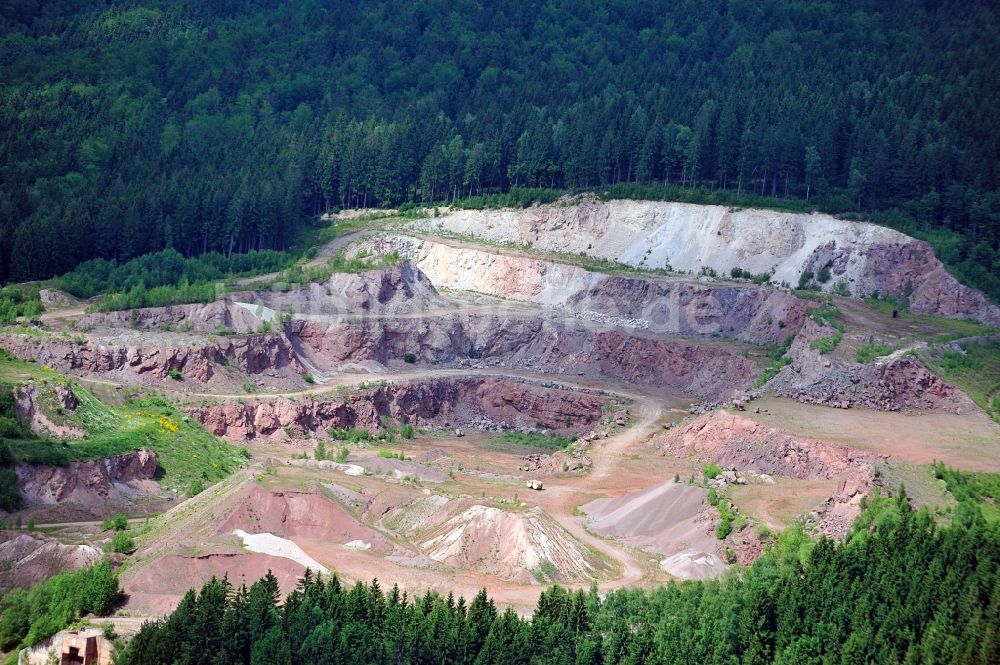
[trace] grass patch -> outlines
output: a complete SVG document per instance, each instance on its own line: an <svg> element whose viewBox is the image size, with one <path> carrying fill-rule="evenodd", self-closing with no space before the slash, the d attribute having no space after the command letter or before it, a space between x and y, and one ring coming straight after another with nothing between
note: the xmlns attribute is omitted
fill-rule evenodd
<svg viewBox="0 0 1000 665"><path fill-rule="evenodd" d="M960 345L960 350L946 348L935 354L930 354L924 359L928 366L944 380L963 391L994 420L1000 424L1000 339L992 339L981 343L971 342Z"/></svg>
<svg viewBox="0 0 1000 665"><path fill-rule="evenodd" d="M817 307L810 309L808 315L813 321L822 326L826 325L842 330L842 326L838 322L841 313L838 307L828 297L821 302L821 304Z"/></svg>
<svg viewBox="0 0 1000 665"><path fill-rule="evenodd" d="M837 331L828 336L817 339L810 342L810 349L817 350L822 354L829 354L837 347L842 340L844 335L841 331Z"/></svg>
<svg viewBox="0 0 1000 665"><path fill-rule="evenodd" d="M810 310L809 317L819 325L833 328L834 332L828 336L814 340L810 344L810 349L817 350L822 354L829 354L837 347L844 337L844 326L838 320L841 314L840 310L827 298L817 307Z"/></svg>
<svg viewBox="0 0 1000 665"><path fill-rule="evenodd" d="M398 252L392 252L382 255L372 255L363 249L350 258L343 250L334 254L325 265L313 267L307 267L299 263L290 267L279 276L277 280L279 288L289 288L291 284L301 285L326 282L333 274L357 272L394 266L402 260Z"/></svg>
<svg viewBox="0 0 1000 665"><path fill-rule="evenodd" d="M867 342L857 349L856 354L856 358L858 363L866 364L876 359L876 358L885 356L893 352L895 348L891 346L875 341L872 337Z"/></svg>
<svg viewBox="0 0 1000 665"><path fill-rule="evenodd" d="M403 451L396 452L386 449L380 449L378 452L378 457L386 459L394 459L402 461L406 461L411 458L406 457Z"/></svg>
<svg viewBox="0 0 1000 665"><path fill-rule="evenodd" d="M508 446L522 446L540 448L552 450L559 450L565 448L574 442L575 438L561 435L554 432L548 432L544 433L538 432L526 433L514 430L507 430L492 440L493 443Z"/></svg>
<svg viewBox="0 0 1000 665"><path fill-rule="evenodd" d="M794 334L788 336L785 340L783 344L773 346L768 348L766 354L771 361L764 371L756 380L756 387L760 388L769 382L786 366L791 364L792 360L787 353L794 339Z"/></svg>
<svg viewBox="0 0 1000 665"><path fill-rule="evenodd" d="M555 578L558 573L558 568L550 561L546 559L543 559L532 573L533 577L540 583L550 582L555 580Z"/></svg>
<svg viewBox="0 0 1000 665"><path fill-rule="evenodd" d="M74 411L64 410L58 416L83 427L87 433L83 439L76 441L43 439L30 436L1 439L15 460L33 464L61 465L131 452L139 448L148 448L157 453L160 481L165 489L183 491L194 481L213 483L229 475L242 459L239 449L220 441L195 421L181 414L165 400L157 397L127 401L122 407L109 407L82 386L54 373L50 374L58 380L39 385L41 399L54 392L57 384L68 385L77 397L78 405Z"/></svg>
<svg viewBox="0 0 1000 665"><path fill-rule="evenodd" d="M362 428L331 428L326 431L332 440L345 441L356 444L373 440L373 436L369 430Z"/></svg>
<svg viewBox="0 0 1000 665"><path fill-rule="evenodd" d="M978 506L984 518L989 522L995 523L1000 521L1000 473L973 473L951 468L939 462L935 462L933 466L934 476L938 479L944 481L948 490L959 503L971 503Z"/></svg>

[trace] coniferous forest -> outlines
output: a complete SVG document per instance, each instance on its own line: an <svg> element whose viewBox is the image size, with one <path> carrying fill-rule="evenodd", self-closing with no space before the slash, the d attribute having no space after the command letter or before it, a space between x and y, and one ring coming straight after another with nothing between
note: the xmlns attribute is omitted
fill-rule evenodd
<svg viewBox="0 0 1000 665"><path fill-rule="evenodd" d="M847 0L835 3L811 0L441 1L124 0L7 0L0 7L0 281L53 277L92 257L123 261L168 247L187 255L286 249L309 218L328 209L437 201L530 187L574 190L632 183L624 193L712 201L719 190L753 204L811 206L837 213L860 213L931 241L946 264L966 281L1000 298L1000 28L996 3L979 0Z"/></svg>
<svg viewBox="0 0 1000 665"><path fill-rule="evenodd" d="M605 595L553 588L541 594L531 620L521 619L512 610L500 611L483 591L471 601L430 593L415 598L373 582L345 587L336 579L305 578L281 605L276 579L269 575L249 587L234 588L227 580L213 580L187 595L174 613L163 621L146 624L115 661L120 664L205 664L378 663L559 664L642 663L765 664L947 663L988 665L1000 658L1000 536L997 523L988 524L975 507L963 503L952 526L938 529L928 511L911 512L904 494L863 515L851 539L843 546L824 540L812 547L808 538L791 531L745 574L713 582L685 582L650 591L622 590Z"/></svg>

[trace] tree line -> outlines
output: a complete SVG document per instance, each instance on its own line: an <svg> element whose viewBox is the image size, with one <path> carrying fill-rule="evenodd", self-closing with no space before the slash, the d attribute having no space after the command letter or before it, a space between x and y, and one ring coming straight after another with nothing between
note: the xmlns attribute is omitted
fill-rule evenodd
<svg viewBox="0 0 1000 665"><path fill-rule="evenodd" d="M169 618L145 624L115 661L120 665L193 664L387 663L550 664L595 663L777 663L796 665L882 662L992 664L1000 657L1000 530L968 502L961 503L951 525L941 529L927 510L912 511L904 492L896 499L874 499L845 545L821 539L817 544L793 528L751 568L718 581L673 583L653 590L617 590L606 595L553 587L541 593L531 619L520 618L511 608L501 611L483 590L471 602L431 592L413 598L395 586L386 592L377 581L346 586L334 575L325 580L308 573L282 603L276 578L270 574L248 587L215 578L187 594Z"/></svg>
<svg viewBox="0 0 1000 665"><path fill-rule="evenodd" d="M0 49L6 74L0 90L0 280L49 277L94 257L123 261L170 246L188 255L287 248L306 218L329 209L450 200L526 187L581 189L628 183L798 200L835 212L882 211L883 221L930 239L957 273L998 297L1000 225L1000 47L997 5L991 2L850 0L839 3L793 0L470 2L463 0L328 2L129 0L119 3L28 0L0 5Z"/></svg>

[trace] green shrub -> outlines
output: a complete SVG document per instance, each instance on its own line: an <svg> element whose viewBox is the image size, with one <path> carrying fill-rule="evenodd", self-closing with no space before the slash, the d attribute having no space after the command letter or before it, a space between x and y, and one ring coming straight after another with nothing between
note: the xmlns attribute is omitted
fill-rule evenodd
<svg viewBox="0 0 1000 665"><path fill-rule="evenodd" d="M172 369L168 371L168 376L172 379L176 380L180 380L184 377L179 369Z"/></svg>
<svg viewBox="0 0 1000 665"><path fill-rule="evenodd" d="M733 520L731 516L727 515L723 515L717 527L715 532L717 539L722 540L726 538L733 530Z"/></svg>
<svg viewBox="0 0 1000 665"><path fill-rule="evenodd" d="M135 550L135 545L134 540L128 531L116 531L110 543L111 552L129 554Z"/></svg>
<svg viewBox="0 0 1000 665"><path fill-rule="evenodd" d="M19 316L34 317L42 313L43 309L39 296L38 288L28 289L17 286L0 287L0 324L14 323Z"/></svg>
<svg viewBox="0 0 1000 665"><path fill-rule="evenodd" d="M526 433L515 430L506 430L492 440L496 444L526 446L551 449L564 449L575 441L575 438L561 435L551 431Z"/></svg>
<svg viewBox="0 0 1000 665"><path fill-rule="evenodd" d="M718 464L714 462L709 462L704 465L702 470L704 475L706 479L712 479L716 478L719 474L721 470Z"/></svg>
<svg viewBox="0 0 1000 665"><path fill-rule="evenodd" d="M341 446L336 455L336 462L341 463L345 463L348 459L349 454L349 450L347 446Z"/></svg>
<svg viewBox="0 0 1000 665"><path fill-rule="evenodd" d="M402 450L397 453L387 449L381 449L378 453L379 458L394 459L405 461L408 459Z"/></svg>
<svg viewBox="0 0 1000 665"><path fill-rule="evenodd" d="M412 364L416 362L416 355L413 353L406 353L403 358L405 363Z"/></svg>
<svg viewBox="0 0 1000 665"><path fill-rule="evenodd" d="M102 530L108 531L112 530L117 531L123 531L129 528L128 518L123 513L119 513L111 517L104 519L102 523Z"/></svg>
<svg viewBox="0 0 1000 665"><path fill-rule="evenodd" d="M89 613L106 616L120 599L119 581L106 559L100 564L74 572L64 572L36 584L28 591L17 589L8 592L0 598L0 649L9 650L21 646L31 646L49 637L68 625Z"/></svg>
<svg viewBox="0 0 1000 665"><path fill-rule="evenodd" d="M810 342L810 349L817 350L822 354L829 354L837 347L842 340L844 335L841 331L836 331L828 336L816 339Z"/></svg>
<svg viewBox="0 0 1000 665"><path fill-rule="evenodd" d="M190 483L187 493L188 497L193 497L199 494L204 491L204 486L203 482L199 479L195 479Z"/></svg>
<svg viewBox="0 0 1000 665"><path fill-rule="evenodd" d="M16 474L14 470L10 468L0 468L0 509L8 512L12 512L20 509L23 505L23 499L20 493Z"/></svg>
<svg viewBox="0 0 1000 665"><path fill-rule="evenodd" d="M405 423L399 427L399 432L400 436L405 439L413 439L415 435L415 430L413 426L409 423Z"/></svg>
<svg viewBox="0 0 1000 665"><path fill-rule="evenodd" d="M327 457L325 442L322 440L318 440L314 453L315 460L325 460Z"/></svg>
<svg viewBox="0 0 1000 665"><path fill-rule="evenodd" d="M303 379L306 383L310 384L314 384L315 383L315 379L314 378L311 374L307 373L303 374Z"/></svg>
<svg viewBox="0 0 1000 665"><path fill-rule="evenodd" d="M857 362L864 364L868 363L879 357L887 355L893 352L894 348L890 346L880 343L874 341L873 338L869 338L868 342L858 348L856 354Z"/></svg>
<svg viewBox="0 0 1000 665"><path fill-rule="evenodd" d="M354 443L370 441L373 437L370 431L364 428L331 428L326 431L332 439Z"/></svg>

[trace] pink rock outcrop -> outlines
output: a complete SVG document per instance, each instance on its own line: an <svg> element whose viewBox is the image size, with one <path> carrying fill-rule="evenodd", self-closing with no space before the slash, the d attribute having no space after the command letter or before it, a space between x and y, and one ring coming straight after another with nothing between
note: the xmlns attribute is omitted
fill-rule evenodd
<svg viewBox="0 0 1000 665"><path fill-rule="evenodd" d="M232 441L241 441L274 434L287 428L294 434L320 433L330 428L360 427L375 432L380 429L382 417L418 425L476 426L485 424L532 428L540 423L557 430L568 431L584 428L598 421L602 415L603 397L579 391L551 387L547 388L514 379L488 377L484 378L443 379L383 385L369 392L340 397L260 400L250 399L191 408L186 411L216 435Z"/></svg>
<svg viewBox="0 0 1000 665"><path fill-rule="evenodd" d="M19 487L23 496L28 503L51 504L71 503L89 506L96 506L112 502L152 495L159 491L159 486L155 479L157 464L157 455L148 449L140 449L130 453L86 461L75 461L63 466L53 466L16 463L15 468Z"/></svg>
<svg viewBox="0 0 1000 665"><path fill-rule="evenodd" d="M280 334L262 334L242 337L223 338L213 342L203 342L193 339L185 346L127 345L88 340L81 344L66 341L45 339L16 335L0 338L0 346L18 357L35 360L59 371L80 371L88 373L118 372L138 378L146 375L155 380L165 379L172 370L179 371L183 376L202 382L209 381L225 363L251 375L273 369L298 368L298 363L287 338Z"/></svg>

